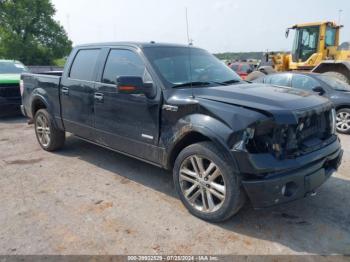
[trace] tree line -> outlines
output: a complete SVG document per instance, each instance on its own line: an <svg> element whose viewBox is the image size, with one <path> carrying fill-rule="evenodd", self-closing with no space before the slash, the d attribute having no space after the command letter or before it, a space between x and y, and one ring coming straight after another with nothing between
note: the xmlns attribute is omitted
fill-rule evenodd
<svg viewBox="0 0 350 262"><path fill-rule="evenodd" d="M263 58L263 52L226 52L224 53L220 53L214 54L216 57L222 60L228 60L232 61L237 60L245 60L252 59L259 60Z"/></svg>
<svg viewBox="0 0 350 262"><path fill-rule="evenodd" d="M0 58L18 60L27 65L63 65L65 61L65 57L69 54L72 48L72 43L63 27L53 18L56 12L54 7L50 0L0 0ZM219 59L226 60L233 60L262 59L264 52L227 52L215 54Z"/></svg>
<svg viewBox="0 0 350 262"><path fill-rule="evenodd" d="M18 60L27 65L53 65L56 59L62 58L68 55L72 48L72 41L69 39L65 30L53 17L56 11L50 0L0 0L0 58Z"/></svg>

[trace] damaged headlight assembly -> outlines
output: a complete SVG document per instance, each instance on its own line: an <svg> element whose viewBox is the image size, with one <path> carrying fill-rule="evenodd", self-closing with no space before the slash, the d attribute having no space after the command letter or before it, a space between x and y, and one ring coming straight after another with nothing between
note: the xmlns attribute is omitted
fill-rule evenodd
<svg viewBox="0 0 350 262"><path fill-rule="evenodd" d="M232 147L232 151L243 151L255 154L262 153L271 153L279 157L282 153L282 144L285 144L287 134L286 133L287 130L285 126L277 127L272 118L264 121L260 121L242 131L240 135Z"/></svg>
<svg viewBox="0 0 350 262"><path fill-rule="evenodd" d="M248 141L254 138L255 130L254 128L248 128L244 130L242 135L242 139L233 146L232 150L239 151L246 151L246 145L250 142Z"/></svg>

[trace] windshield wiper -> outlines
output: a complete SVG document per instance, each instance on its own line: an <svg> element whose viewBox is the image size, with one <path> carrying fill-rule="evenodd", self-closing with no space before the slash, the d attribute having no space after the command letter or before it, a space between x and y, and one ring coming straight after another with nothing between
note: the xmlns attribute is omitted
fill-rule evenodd
<svg viewBox="0 0 350 262"><path fill-rule="evenodd" d="M230 84L239 83L243 81L237 79L233 79L231 80L230 80L222 82L222 84L226 84L226 85Z"/></svg>
<svg viewBox="0 0 350 262"><path fill-rule="evenodd" d="M191 85L194 87L207 86L213 84L218 85L222 85L224 86L230 84L225 82L208 81L194 81L192 82L188 82L176 85L173 86L173 88L188 86L192 86ZM240 81L236 80L234 81L238 81L238 82ZM230 81L232 81L231 79Z"/></svg>
<svg viewBox="0 0 350 262"><path fill-rule="evenodd" d="M344 89L346 88L342 89L335 89L333 90L345 92L350 92L350 89Z"/></svg>
<svg viewBox="0 0 350 262"><path fill-rule="evenodd" d="M188 82L180 84L174 85L173 88L183 87L188 86L196 87L207 86L212 84L217 85L222 85L224 86L234 83L242 82L239 80L238 80L232 79L234 80L225 81L225 82L207 81L198 81Z"/></svg>
<svg viewBox="0 0 350 262"><path fill-rule="evenodd" d="M188 82L175 85L172 87L175 88L189 86L194 86L192 87L197 86L195 87L202 86L206 86L211 84L211 82L199 81L194 81L192 82Z"/></svg>

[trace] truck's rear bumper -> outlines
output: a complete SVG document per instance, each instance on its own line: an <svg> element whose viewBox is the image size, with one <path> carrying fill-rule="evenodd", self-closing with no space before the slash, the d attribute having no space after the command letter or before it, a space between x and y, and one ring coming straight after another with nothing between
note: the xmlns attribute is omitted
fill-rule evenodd
<svg viewBox="0 0 350 262"><path fill-rule="evenodd" d="M285 163L285 169L283 170L277 169L277 172L268 173L260 177L254 176L256 178L251 180L247 174L242 182L245 190L254 208L263 208L283 203L302 198L313 192L329 178L338 168L341 162L343 153L338 138L335 141L322 149L299 158L293 159L293 165L287 160L279 161L282 166L278 165L280 169ZM270 168L274 166L274 162L265 162L266 168ZM253 162L250 164L258 166L257 162ZM256 156L250 160L258 158ZM263 168L260 164L259 168Z"/></svg>

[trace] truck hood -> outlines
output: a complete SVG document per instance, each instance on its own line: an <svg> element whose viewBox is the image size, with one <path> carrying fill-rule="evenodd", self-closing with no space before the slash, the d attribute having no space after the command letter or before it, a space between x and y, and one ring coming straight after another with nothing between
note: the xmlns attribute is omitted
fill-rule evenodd
<svg viewBox="0 0 350 262"><path fill-rule="evenodd" d="M20 82L20 74L0 74L0 84L16 84Z"/></svg>
<svg viewBox="0 0 350 262"><path fill-rule="evenodd" d="M327 108L332 107L330 101L322 97L299 90L291 88L276 87L263 84L236 84L236 85L212 87L208 88L202 88L194 89L194 94L197 99L203 99L221 102L228 104L239 106L252 109L274 117L276 121L286 123L294 123L300 113L315 110L324 110Z"/></svg>

